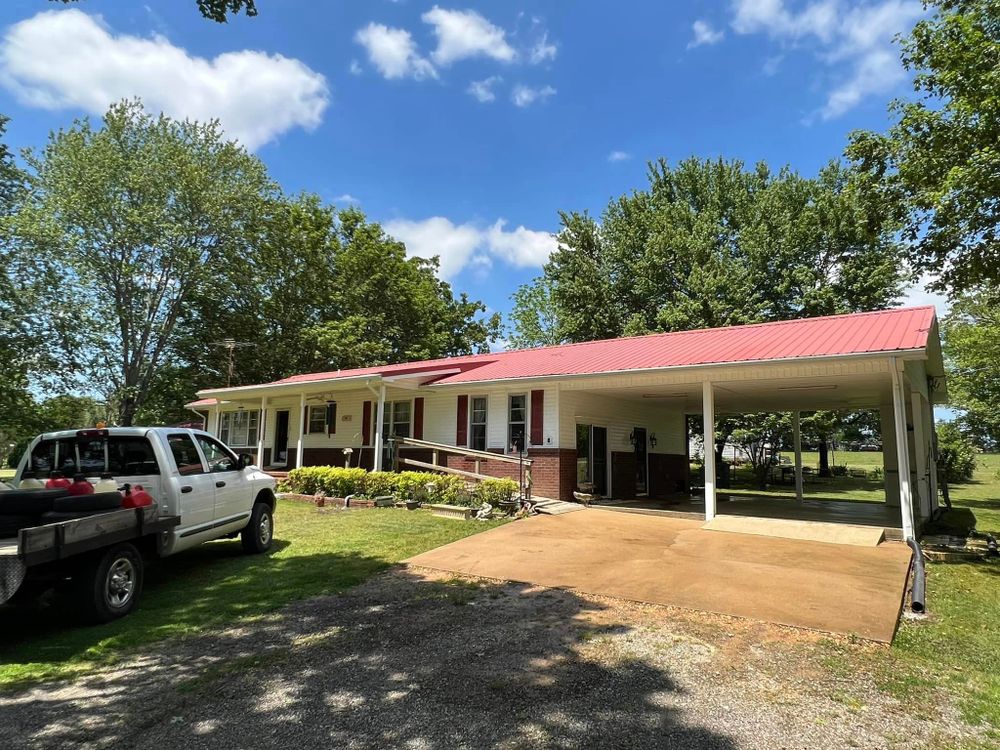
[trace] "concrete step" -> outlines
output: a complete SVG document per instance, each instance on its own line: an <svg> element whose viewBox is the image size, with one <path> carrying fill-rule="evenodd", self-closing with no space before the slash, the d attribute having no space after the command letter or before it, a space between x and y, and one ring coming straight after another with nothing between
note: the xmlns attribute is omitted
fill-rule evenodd
<svg viewBox="0 0 1000 750"><path fill-rule="evenodd" d="M740 516L719 515L701 527L707 530L791 539L871 547L877 547L884 539L884 530L879 527L835 523Z"/></svg>
<svg viewBox="0 0 1000 750"><path fill-rule="evenodd" d="M541 514L558 515L586 509L582 504L569 502L548 498L535 496L531 498L536 502L535 510Z"/></svg>

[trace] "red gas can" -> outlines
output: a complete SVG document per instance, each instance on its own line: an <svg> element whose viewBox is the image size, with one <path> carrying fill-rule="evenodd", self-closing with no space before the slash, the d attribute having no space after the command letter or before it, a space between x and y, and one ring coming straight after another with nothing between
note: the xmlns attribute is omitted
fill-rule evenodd
<svg viewBox="0 0 1000 750"><path fill-rule="evenodd" d="M136 485L134 488L126 484L122 493L123 497L122 508L133 508L149 506L153 503L153 497L140 485Z"/></svg>
<svg viewBox="0 0 1000 750"><path fill-rule="evenodd" d="M73 483L69 486L68 491L69 495L74 496L92 494L95 492L94 487L86 478L83 474L79 474L74 477Z"/></svg>
<svg viewBox="0 0 1000 750"><path fill-rule="evenodd" d="M51 471L48 479L45 484L45 489L68 489L72 484L71 480L65 477L61 471L57 470Z"/></svg>

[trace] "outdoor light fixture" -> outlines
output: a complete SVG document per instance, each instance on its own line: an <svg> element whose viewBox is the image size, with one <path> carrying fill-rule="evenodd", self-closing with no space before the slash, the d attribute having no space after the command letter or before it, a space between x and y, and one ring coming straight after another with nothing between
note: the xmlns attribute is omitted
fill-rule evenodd
<svg viewBox="0 0 1000 750"><path fill-rule="evenodd" d="M651 447L655 448L657 444L657 437L656 439L655 433L650 433L649 438L650 443Z"/></svg>
<svg viewBox="0 0 1000 750"><path fill-rule="evenodd" d="M634 430L630 432L629 439L630 444L634 446L636 443L636 438Z"/></svg>

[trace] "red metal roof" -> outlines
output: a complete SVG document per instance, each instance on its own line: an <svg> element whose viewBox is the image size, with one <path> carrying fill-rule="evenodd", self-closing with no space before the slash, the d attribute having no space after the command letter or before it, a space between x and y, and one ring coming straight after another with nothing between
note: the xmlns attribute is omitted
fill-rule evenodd
<svg viewBox="0 0 1000 750"><path fill-rule="evenodd" d="M433 380L439 384L469 383L562 375L570 376L704 365L826 357L925 349L935 318L934 306L925 306L748 325L649 335L399 364L293 376L274 382L278 384L304 383L368 375L391 376L454 369L461 370Z"/></svg>

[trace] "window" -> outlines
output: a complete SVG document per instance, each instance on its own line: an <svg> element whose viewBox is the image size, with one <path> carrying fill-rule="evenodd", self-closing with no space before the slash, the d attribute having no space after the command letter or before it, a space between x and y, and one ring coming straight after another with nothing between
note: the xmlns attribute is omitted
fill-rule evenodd
<svg viewBox="0 0 1000 750"><path fill-rule="evenodd" d="M150 440L143 436L112 436L108 437L52 440L41 441L32 452L30 468L40 477L45 477L55 467L68 474L83 473L87 476L97 476L107 471L117 477L155 475L161 473ZM58 461L55 455L58 448Z"/></svg>
<svg viewBox="0 0 1000 750"><path fill-rule="evenodd" d="M196 439L202 450L211 472L225 472L238 470L239 464L237 457L228 449L220 443L213 439L197 434Z"/></svg>
<svg viewBox="0 0 1000 750"><path fill-rule="evenodd" d="M325 406L308 406L308 413L307 434L320 434L325 433L327 424L326 419L327 410Z"/></svg>
<svg viewBox="0 0 1000 750"><path fill-rule="evenodd" d="M195 445L190 436L186 434L173 434L168 436L168 443L175 462L181 475L199 474L204 472L204 467Z"/></svg>
<svg viewBox="0 0 1000 750"><path fill-rule="evenodd" d="M401 401L391 402L387 401L385 405L382 434L384 439L391 437L410 437L411 401Z"/></svg>
<svg viewBox="0 0 1000 750"><path fill-rule="evenodd" d="M487 399L485 396L471 397L470 428L470 448L477 450L486 450L487 430Z"/></svg>
<svg viewBox="0 0 1000 750"><path fill-rule="evenodd" d="M220 421L220 438L225 445L240 447L247 447L256 445L258 438L259 410L240 410L223 412Z"/></svg>
<svg viewBox="0 0 1000 750"><path fill-rule="evenodd" d="M508 446L517 453L526 446L525 440L526 432L526 394L509 395L508 437Z"/></svg>

